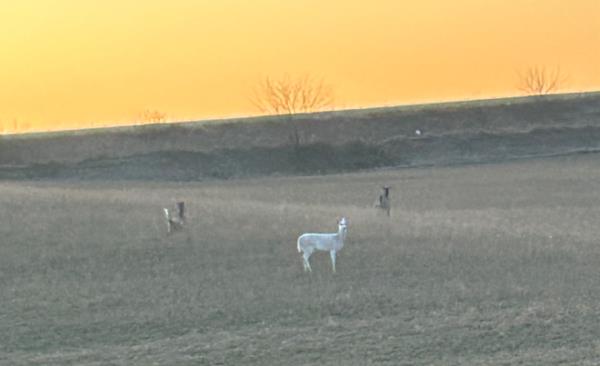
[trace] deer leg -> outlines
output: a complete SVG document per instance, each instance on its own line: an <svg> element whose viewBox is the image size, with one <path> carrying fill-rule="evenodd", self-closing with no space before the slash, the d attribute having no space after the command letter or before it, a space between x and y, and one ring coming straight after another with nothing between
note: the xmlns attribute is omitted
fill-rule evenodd
<svg viewBox="0 0 600 366"><path fill-rule="evenodd" d="M332 270L334 274L336 271L336 251L331 249L330 254L332 265Z"/></svg>
<svg viewBox="0 0 600 366"><path fill-rule="evenodd" d="M303 256L304 268L305 272L308 271L308 272L312 272L311 265L310 267L309 259L311 254L308 252L304 252Z"/></svg>

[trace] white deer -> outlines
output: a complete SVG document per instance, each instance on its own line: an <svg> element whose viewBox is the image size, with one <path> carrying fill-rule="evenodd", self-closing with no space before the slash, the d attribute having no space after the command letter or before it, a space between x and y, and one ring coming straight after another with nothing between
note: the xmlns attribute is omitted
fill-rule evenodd
<svg viewBox="0 0 600 366"><path fill-rule="evenodd" d="M305 233L300 236L297 241L297 248L299 253L303 253L303 257L304 271L312 272L309 260L310 256L316 251L329 251L332 264L332 271L336 273L336 253L342 249L344 245L344 241L346 237L348 222L344 216L338 223L338 233Z"/></svg>

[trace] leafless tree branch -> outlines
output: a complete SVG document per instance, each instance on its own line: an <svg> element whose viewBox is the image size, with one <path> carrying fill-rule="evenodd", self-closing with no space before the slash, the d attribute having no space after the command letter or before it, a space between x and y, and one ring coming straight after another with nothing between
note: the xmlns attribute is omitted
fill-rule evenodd
<svg viewBox="0 0 600 366"><path fill-rule="evenodd" d="M293 114L311 112L325 109L333 104L333 89L328 85L326 85L323 79L316 79L307 75L298 77L293 77L287 74L282 77L277 79L268 76L260 80L254 88L249 99L254 106L263 113L282 114Z"/></svg>
<svg viewBox="0 0 600 366"><path fill-rule="evenodd" d="M533 66L528 68L523 72L517 72L519 80L517 85L518 89L529 95L545 95L556 91L563 87L567 79L567 77L561 73L560 66L553 69L548 69L544 67Z"/></svg>
<svg viewBox="0 0 600 366"><path fill-rule="evenodd" d="M141 123L162 123L166 122L167 118L167 114L163 112L156 110L152 110L148 109L139 113L137 120Z"/></svg>

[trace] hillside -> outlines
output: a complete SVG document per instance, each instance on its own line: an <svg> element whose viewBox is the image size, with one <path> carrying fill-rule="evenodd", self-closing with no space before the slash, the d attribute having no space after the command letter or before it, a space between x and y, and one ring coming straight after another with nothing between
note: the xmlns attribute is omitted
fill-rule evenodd
<svg viewBox="0 0 600 366"><path fill-rule="evenodd" d="M0 142L0 177L11 178L153 179L190 180L206 178L223 178L272 174L314 174L389 166L404 166L486 161L600 150L600 93L587 93L433 104L295 115L291 121L279 116L91 130L68 132L4 136ZM288 142L293 123L300 132L304 144L297 150ZM421 135L414 134L416 129L423 131Z"/></svg>

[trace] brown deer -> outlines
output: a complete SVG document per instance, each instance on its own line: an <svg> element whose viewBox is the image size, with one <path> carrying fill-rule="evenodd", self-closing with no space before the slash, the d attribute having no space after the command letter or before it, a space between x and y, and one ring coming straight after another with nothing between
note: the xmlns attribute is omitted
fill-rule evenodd
<svg viewBox="0 0 600 366"><path fill-rule="evenodd" d="M172 216L170 210L167 208L163 208L164 213L167 226L167 233L169 234L177 230L182 229L185 223L185 204L182 200L177 203L177 216Z"/></svg>
<svg viewBox="0 0 600 366"><path fill-rule="evenodd" d="M389 218L390 215L391 205L390 190L391 186L383 186L382 188L382 192L379 196L378 200L375 205L375 207L380 209L384 211Z"/></svg>

